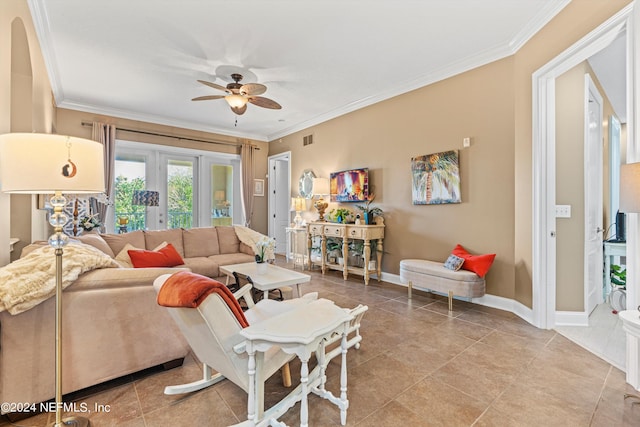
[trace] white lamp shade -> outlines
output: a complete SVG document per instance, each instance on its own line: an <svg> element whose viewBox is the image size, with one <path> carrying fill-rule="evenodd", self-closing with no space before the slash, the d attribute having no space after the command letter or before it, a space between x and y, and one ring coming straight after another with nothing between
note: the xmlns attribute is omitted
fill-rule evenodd
<svg viewBox="0 0 640 427"><path fill-rule="evenodd" d="M96 141L53 134L21 133L0 134L0 190L9 193L39 194L54 193L58 191L65 193L86 194L104 193L105 189L103 145Z"/></svg>
<svg viewBox="0 0 640 427"><path fill-rule="evenodd" d="M619 211L627 213L640 213L640 163L633 163L629 164L621 165L620 176L620 202Z"/></svg>
<svg viewBox="0 0 640 427"><path fill-rule="evenodd" d="M313 185L312 194L315 196L329 195L330 191L329 178L313 178Z"/></svg>
<svg viewBox="0 0 640 427"><path fill-rule="evenodd" d="M306 209L306 201L304 198L300 197L295 197L291 199L291 210L294 211L298 212L302 211Z"/></svg>

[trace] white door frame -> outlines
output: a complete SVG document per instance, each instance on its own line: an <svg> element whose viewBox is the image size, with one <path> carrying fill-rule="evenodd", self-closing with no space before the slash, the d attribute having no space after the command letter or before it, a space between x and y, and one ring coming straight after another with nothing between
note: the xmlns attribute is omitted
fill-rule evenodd
<svg viewBox="0 0 640 427"><path fill-rule="evenodd" d="M627 117L628 159L636 159L635 136L635 94L634 69L636 56L633 51L634 41L634 24L635 16L632 2L615 15L533 74L533 154L533 272L533 321L536 326L549 329L555 327L556 303L556 290L555 193L555 79L559 76L609 45L622 32L626 28L627 46ZM631 215L628 221L630 230L627 245L630 250L627 257L632 261L628 266L631 279L635 276L640 263L635 261L635 248L638 238L632 232L637 232L637 216ZM638 304L635 290L632 295L627 294L627 303Z"/></svg>
<svg viewBox="0 0 640 427"><path fill-rule="evenodd" d="M270 176L268 175L268 233L269 237L275 237L274 225L277 218L274 218L275 212L275 196L274 192L276 183L274 179L270 179ZM268 174L272 172L276 161L286 161L288 165L287 171L288 177L287 181L289 187L285 189L279 189L281 193L284 190L287 195L291 195L291 151L275 154L277 155L268 156ZM287 223L290 222L288 218Z"/></svg>
<svg viewBox="0 0 640 427"><path fill-rule="evenodd" d="M596 305L603 303L603 278L602 269L589 264L589 255L591 251L595 251L596 265L603 266L603 240L605 231L602 227L603 223L603 151L602 147L603 139L603 98L590 75L588 72L584 76L584 175L583 182L585 210L584 227L584 294L583 317L586 325L588 325L588 317ZM596 124L597 128L597 134L594 142L591 127L590 116L591 106L595 103L598 107ZM600 171L597 175L597 183L591 181L596 174L592 174L589 161L593 153ZM588 219L594 206L597 213L596 224L592 224ZM594 279L599 284L594 291L590 285ZM597 239L597 247L594 246ZM600 272L595 273L594 269ZM592 277L594 273L597 277Z"/></svg>

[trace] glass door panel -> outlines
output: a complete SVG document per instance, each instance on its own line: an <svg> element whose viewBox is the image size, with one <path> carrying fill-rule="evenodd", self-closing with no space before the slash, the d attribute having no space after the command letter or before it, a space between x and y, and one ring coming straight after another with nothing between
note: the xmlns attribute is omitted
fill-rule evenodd
<svg viewBox="0 0 640 427"><path fill-rule="evenodd" d="M194 221L194 185L195 159L168 158L166 164L167 169L166 178L166 216L167 220L166 225L166 229L183 228L191 228L195 226ZM160 228L162 228L162 215L161 213L160 224Z"/></svg>
<svg viewBox="0 0 640 427"><path fill-rule="evenodd" d="M233 171L232 166L216 164L211 164L211 192L208 197L211 202L211 226L230 226L233 222Z"/></svg>
<svg viewBox="0 0 640 427"><path fill-rule="evenodd" d="M146 157L142 155L128 154L117 154L115 161L115 200L114 204L115 210L115 218L114 231L122 233L137 230L144 230L147 226L146 207L132 204L134 191L146 189Z"/></svg>

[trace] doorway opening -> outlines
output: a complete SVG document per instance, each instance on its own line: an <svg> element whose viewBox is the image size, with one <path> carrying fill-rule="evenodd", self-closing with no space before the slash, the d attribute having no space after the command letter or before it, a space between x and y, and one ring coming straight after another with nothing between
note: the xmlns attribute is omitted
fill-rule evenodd
<svg viewBox="0 0 640 427"><path fill-rule="evenodd" d="M581 254L577 264L572 266L574 272L585 275L577 281L576 289L569 296L572 302L567 302L566 285L559 277L566 263L558 261L560 257L566 256L566 248L560 245L560 237L566 224L558 205L563 204L557 184L563 178L559 176L558 156L562 147L557 134L558 129L557 80L561 76L611 46L617 40L624 41L623 64L626 100L624 104L629 122L627 137L629 141L633 141L633 96L635 92L633 67L634 61L632 21L634 13L632 3L533 74L533 163L534 174L533 269L533 315L536 326L549 329L562 325L590 324L589 314L602 302L603 265L602 261L603 223L596 218L604 209L600 206L604 198L601 194L597 200L588 201L587 196L598 182L589 180L589 174L598 158L602 167L602 155L595 155L594 159L588 159L588 145L584 146L584 174L578 174L584 181L584 203L574 217L584 222L584 248L574 246L573 250ZM589 103L585 103L584 141L592 130L589 126ZM589 257L587 242L591 232L593 239L593 257ZM590 83L585 81L586 99L596 100L589 91ZM634 233L628 233L630 246L637 245ZM594 130L603 125L606 117L599 117ZM627 226L636 229L637 219L632 218ZM626 150L631 158L635 156L630 143ZM615 212L608 212L607 223L611 222ZM597 179L601 182L603 175L601 167ZM593 135L594 140L601 141L601 135ZM590 208L594 211L593 219L588 216ZM580 298L571 296L582 293Z"/></svg>
<svg viewBox="0 0 640 427"><path fill-rule="evenodd" d="M276 241L275 254L286 254L286 229L289 225L291 221L290 205L291 185L291 152L286 152L268 157L268 189L269 193L268 206L268 235Z"/></svg>

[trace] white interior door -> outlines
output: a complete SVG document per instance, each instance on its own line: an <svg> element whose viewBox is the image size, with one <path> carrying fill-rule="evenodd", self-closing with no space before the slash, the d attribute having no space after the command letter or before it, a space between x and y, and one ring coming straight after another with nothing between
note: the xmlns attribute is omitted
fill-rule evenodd
<svg viewBox="0 0 640 427"><path fill-rule="evenodd" d="M275 252L282 254L286 253L286 227L288 227L290 222L290 196L291 192L290 187L290 156L289 152L269 157L269 224L268 231L270 237L275 238L276 242Z"/></svg>
<svg viewBox="0 0 640 427"><path fill-rule="evenodd" d="M586 314L590 314L597 305L603 302L603 202L603 156L602 143L603 99L589 75L585 73L585 226L585 308Z"/></svg>

